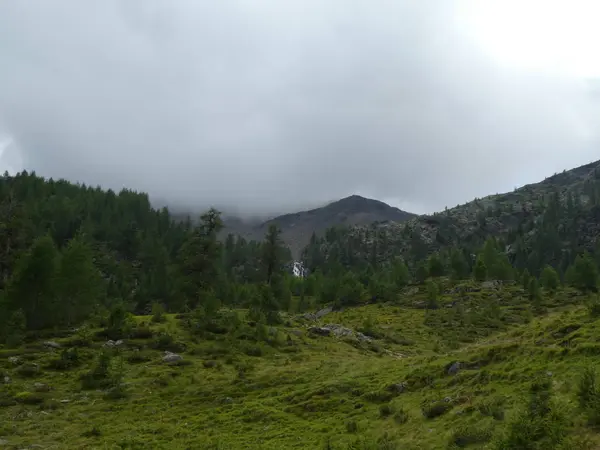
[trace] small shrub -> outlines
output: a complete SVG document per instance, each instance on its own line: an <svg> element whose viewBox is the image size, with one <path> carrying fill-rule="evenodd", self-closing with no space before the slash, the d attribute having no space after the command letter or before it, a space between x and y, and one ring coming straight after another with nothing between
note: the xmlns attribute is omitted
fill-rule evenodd
<svg viewBox="0 0 600 450"><path fill-rule="evenodd" d="M450 439L449 448L464 448L471 445L485 443L490 441L492 437L492 430L485 428L480 428L472 426L467 426L460 428L454 432Z"/></svg>
<svg viewBox="0 0 600 450"><path fill-rule="evenodd" d="M44 397L38 393L26 392L21 392L14 396L17 402L29 405L35 405L40 404L44 402Z"/></svg>
<svg viewBox="0 0 600 450"><path fill-rule="evenodd" d="M161 323L166 321L165 310L163 306L159 303L155 302L152 306L152 319L151 319L153 323Z"/></svg>
<svg viewBox="0 0 600 450"><path fill-rule="evenodd" d="M185 344L175 341L174 337L170 333L163 332L158 335L154 340L152 344L153 348L165 351L169 351L177 353L185 351L186 347Z"/></svg>
<svg viewBox="0 0 600 450"><path fill-rule="evenodd" d="M24 364L18 367L16 371L16 373L20 376L24 378L31 378L36 376L40 374L40 369L38 365L29 363L28 364Z"/></svg>
<svg viewBox="0 0 600 450"><path fill-rule="evenodd" d="M246 355L255 357L259 357L263 356L263 350L260 346L256 346L248 345L250 346L245 346L243 350Z"/></svg>
<svg viewBox="0 0 600 450"><path fill-rule="evenodd" d="M422 412L425 418L432 419L443 415L452 409L452 404L449 402L439 401L422 407Z"/></svg>
<svg viewBox="0 0 600 450"><path fill-rule="evenodd" d="M389 404L383 404L385 405L380 405L379 410L380 417L385 418L391 416L395 411L393 405Z"/></svg>
<svg viewBox="0 0 600 450"><path fill-rule="evenodd" d="M7 393L0 393L0 407L6 407L13 406L17 404L17 401L11 396Z"/></svg>
<svg viewBox="0 0 600 450"><path fill-rule="evenodd" d="M584 369L578 384L577 394L579 401L579 403L582 408L586 408L597 401L599 396L599 388L597 382L597 373L594 367L589 366Z"/></svg>
<svg viewBox="0 0 600 450"><path fill-rule="evenodd" d="M365 400L366 400L373 403L381 403L388 402L393 399L394 396L393 393L384 391L373 391L364 395Z"/></svg>
<svg viewBox="0 0 600 450"><path fill-rule="evenodd" d="M128 363L133 364L137 364L150 361L152 359L150 355L146 352L137 351L127 355L126 359Z"/></svg>
<svg viewBox="0 0 600 450"><path fill-rule="evenodd" d="M91 428L93 429L87 431L83 433L82 434L83 437L100 437L102 434L100 430L95 426Z"/></svg>
<svg viewBox="0 0 600 450"><path fill-rule="evenodd" d="M589 316L593 318L595 318L600 317L600 297L596 296L595 298L591 299L587 302L587 307Z"/></svg>
<svg viewBox="0 0 600 450"><path fill-rule="evenodd" d="M131 332L130 333L130 337L134 339L150 339L153 337L154 333L151 329L145 326L139 325L139 326L132 328Z"/></svg>
<svg viewBox="0 0 600 450"><path fill-rule="evenodd" d="M348 433L356 433L358 430L358 426L357 422L353 420L348 420L350 421L346 421L345 425Z"/></svg>
<svg viewBox="0 0 600 450"><path fill-rule="evenodd" d="M71 348L67 349L62 349L60 358L51 360L48 364L48 368L56 370L67 370L71 368L76 367L80 365L80 360L77 348Z"/></svg>
<svg viewBox="0 0 600 450"><path fill-rule="evenodd" d="M490 401L482 403L478 407L479 412L483 415L492 417L496 420L503 420L505 415L504 408L504 400L500 398L495 398Z"/></svg>
<svg viewBox="0 0 600 450"><path fill-rule="evenodd" d="M95 367L90 371L80 376L82 389L86 390L109 387L111 384L110 374L111 362L111 354L107 351L102 351L99 356Z"/></svg>
<svg viewBox="0 0 600 450"><path fill-rule="evenodd" d="M394 417L394 421L398 424L403 424L409 421L409 417L408 413L402 408L399 408L394 414L393 419Z"/></svg>

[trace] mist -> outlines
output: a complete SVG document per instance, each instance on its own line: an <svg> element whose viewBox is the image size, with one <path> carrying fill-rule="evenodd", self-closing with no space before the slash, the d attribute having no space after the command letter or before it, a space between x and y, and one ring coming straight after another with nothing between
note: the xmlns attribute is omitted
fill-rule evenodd
<svg viewBox="0 0 600 450"><path fill-rule="evenodd" d="M0 171L34 170L40 175L117 189L125 187L148 192L153 200L180 210L200 211L211 205L239 215L273 215L309 208L356 193L375 198L415 213L432 212L493 193L506 191L598 158L600 103L597 78L573 75L565 71L505 65L484 49L467 22L468 1L288 1L266 0L213 2L33 0L0 2Z"/></svg>

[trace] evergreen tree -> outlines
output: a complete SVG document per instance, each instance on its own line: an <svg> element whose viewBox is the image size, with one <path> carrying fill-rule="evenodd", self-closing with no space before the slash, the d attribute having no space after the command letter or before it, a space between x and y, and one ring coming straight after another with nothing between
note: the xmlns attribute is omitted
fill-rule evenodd
<svg viewBox="0 0 600 450"><path fill-rule="evenodd" d="M439 294L439 288L436 282L432 280L428 280L426 287L427 287L427 309L439 309L439 302L438 298Z"/></svg>
<svg viewBox="0 0 600 450"><path fill-rule="evenodd" d="M574 267L571 277L572 277L571 281L574 287L583 292L597 292L598 273L598 269L590 254L586 252L582 255L578 255L575 260Z"/></svg>
<svg viewBox="0 0 600 450"><path fill-rule="evenodd" d="M445 272L444 265L441 259L439 254L435 253L437 254L432 254L429 258L428 264L429 270L429 275L432 277L439 277L443 276Z"/></svg>
<svg viewBox="0 0 600 450"><path fill-rule="evenodd" d="M393 285L398 289L402 289L408 284L410 280L410 276L408 268L404 261L399 258L397 258L393 261L391 270L392 272L391 276Z"/></svg>
<svg viewBox="0 0 600 450"><path fill-rule="evenodd" d="M487 267L482 257L478 257L474 268L474 276L475 280L480 281L485 281L487 277Z"/></svg>
<svg viewBox="0 0 600 450"><path fill-rule="evenodd" d="M526 291L529 289L529 285L531 277L529 270L526 267L522 275L522 283L523 287Z"/></svg>
<svg viewBox="0 0 600 450"><path fill-rule="evenodd" d="M467 278L469 274L469 267L463 252L455 248L451 251L450 262L451 260L452 277L456 280L461 280Z"/></svg>
<svg viewBox="0 0 600 450"><path fill-rule="evenodd" d="M103 298L105 286L100 273L93 263L93 253L83 236L78 235L69 242L62 255L59 262L56 284L56 292L58 297L57 308L58 321L66 325L74 325L86 319Z"/></svg>
<svg viewBox="0 0 600 450"><path fill-rule="evenodd" d="M428 277L429 275L428 270L425 264L424 263L420 263L417 267L415 274L415 281L420 284L423 284Z"/></svg>
<svg viewBox="0 0 600 450"><path fill-rule="evenodd" d="M541 276L541 283L544 289L550 292L553 292L557 290L560 284L560 279L557 272L550 266L548 264L543 270Z"/></svg>
<svg viewBox="0 0 600 450"><path fill-rule="evenodd" d="M19 309L23 311L28 328L33 329L39 329L54 326L58 321L60 312L57 308L56 299L56 293L57 259L58 255L56 247L52 239L48 234L35 240L32 246L17 263L15 270L8 283L7 290L8 310L13 312Z"/></svg>

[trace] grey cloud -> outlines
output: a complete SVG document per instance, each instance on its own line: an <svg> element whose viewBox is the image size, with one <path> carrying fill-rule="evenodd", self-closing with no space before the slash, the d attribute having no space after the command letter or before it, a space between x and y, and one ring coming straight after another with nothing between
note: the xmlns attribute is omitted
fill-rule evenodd
<svg viewBox="0 0 600 450"><path fill-rule="evenodd" d="M61 177L114 188L125 186L144 191L179 207L202 208L212 204L246 213L288 212L357 192L390 201L415 212L429 212L539 179L554 172L596 159L598 99L582 80L507 70L493 64L462 31L455 3L448 1L306 1L247 0L208 2L54 0L0 3L0 125L13 140L23 166L46 176Z"/></svg>

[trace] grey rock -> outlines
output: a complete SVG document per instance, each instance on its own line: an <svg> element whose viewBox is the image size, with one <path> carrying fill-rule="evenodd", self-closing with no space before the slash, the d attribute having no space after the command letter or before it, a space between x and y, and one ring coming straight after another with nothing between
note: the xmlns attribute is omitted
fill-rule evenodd
<svg viewBox="0 0 600 450"><path fill-rule="evenodd" d="M63 399L59 401L61 402L59 403L65 404L70 403L70 400L68 399Z"/></svg>
<svg viewBox="0 0 600 450"><path fill-rule="evenodd" d="M9 443L10 442L4 439L0 439L0 446L8 445Z"/></svg>
<svg viewBox="0 0 600 450"><path fill-rule="evenodd" d="M331 334L331 330L327 328L323 327L310 327L308 330L310 333L322 336L330 336Z"/></svg>
<svg viewBox="0 0 600 450"><path fill-rule="evenodd" d="M61 345L58 343L54 341L46 341L42 344L45 346L49 348L57 349L61 348Z"/></svg>
<svg viewBox="0 0 600 450"><path fill-rule="evenodd" d="M460 371L461 367L461 366L460 362L455 362L448 368L447 373L450 375L455 375Z"/></svg>
<svg viewBox="0 0 600 450"><path fill-rule="evenodd" d="M553 376L553 372L549 371L547 373L546 371L546 375L549 377L552 377Z"/></svg>
<svg viewBox="0 0 600 450"><path fill-rule="evenodd" d="M178 362L183 360L183 357L177 354L167 351L165 351L165 355L163 356L162 361L167 363Z"/></svg>
<svg viewBox="0 0 600 450"><path fill-rule="evenodd" d="M122 340L112 341L114 340L110 340L103 344L103 347L113 348L122 346L124 343L124 341Z"/></svg>
<svg viewBox="0 0 600 450"><path fill-rule="evenodd" d="M51 389L52 388L48 385L43 383L37 382L35 383L34 384L34 390L37 392L49 392Z"/></svg>
<svg viewBox="0 0 600 450"><path fill-rule="evenodd" d="M324 308L315 313L316 318L319 319L323 317L328 314L330 314L333 310L333 308L331 307L327 307L325 308Z"/></svg>
<svg viewBox="0 0 600 450"><path fill-rule="evenodd" d="M9 357L8 360L9 363L17 365L18 364L22 361L21 360L19 357L15 356L11 357Z"/></svg>

